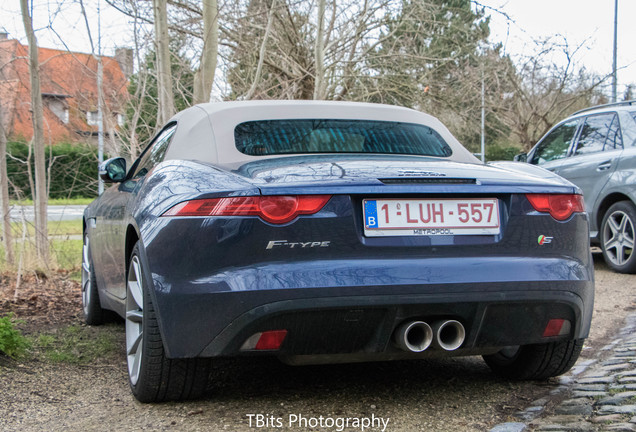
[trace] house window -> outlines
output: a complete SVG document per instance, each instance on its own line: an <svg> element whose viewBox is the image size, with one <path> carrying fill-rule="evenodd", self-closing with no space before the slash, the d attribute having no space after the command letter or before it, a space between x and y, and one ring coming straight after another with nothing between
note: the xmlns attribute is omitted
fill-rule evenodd
<svg viewBox="0 0 636 432"><path fill-rule="evenodd" d="M94 126L98 125L99 121L98 111L87 111L87 124L93 126Z"/></svg>
<svg viewBox="0 0 636 432"><path fill-rule="evenodd" d="M56 115L60 121L67 125L69 121L69 109L67 104L65 100L65 96L52 95L48 94L43 94L43 103L50 109L52 113Z"/></svg>
<svg viewBox="0 0 636 432"><path fill-rule="evenodd" d="M121 113L117 113L116 115L117 123L119 127L123 127L125 123L125 116L122 114Z"/></svg>

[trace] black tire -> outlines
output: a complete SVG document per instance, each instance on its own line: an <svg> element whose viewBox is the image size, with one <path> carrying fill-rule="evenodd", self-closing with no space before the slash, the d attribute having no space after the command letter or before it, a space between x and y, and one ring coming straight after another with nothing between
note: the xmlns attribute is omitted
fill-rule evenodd
<svg viewBox="0 0 636 432"><path fill-rule="evenodd" d="M90 244L90 238L86 232L83 239L82 274L81 288L82 290L82 303L85 322L89 325L100 325L104 323L105 319L105 312L102 308L100 303L96 278L92 258Z"/></svg>
<svg viewBox="0 0 636 432"><path fill-rule="evenodd" d="M576 362L583 346L583 339L520 346L516 350L508 348L497 353L483 356L485 361L494 373L507 379L524 380L543 380L560 375L568 371Z"/></svg>
<svg viewBox="0 0 636 432"><path fill-rule="evenodd" d="M619 273L636 273L636 254L633 253L636 230L636 208L632 202L628 201L621 201L612 205L605 214L601 223L600 236L601 247L605 261L610 268Z"/></svg>
<svg viewBox="0 0 636 432"><path fill-rule="evenodd" d="M139 402L159 402L173 400L193 399L201 396L206 389L210 363L209 359L168 359L165 354L163 343L156 315L150 294L150 289L140 256L140 245L138 242L132 251L127 280L126 321L127 356L130 386L133 394ZM141 291L143 298L143 308L138 308L138 314L134 315L137 305L131 290L137 289L132 285L137 278L141 278ZM130 341L136 334L135 329L138 325L141 330L141 341L138 345L139 352L130 350L134 345ZM133 369L137 355L140 363L137 370Z"/></svg>

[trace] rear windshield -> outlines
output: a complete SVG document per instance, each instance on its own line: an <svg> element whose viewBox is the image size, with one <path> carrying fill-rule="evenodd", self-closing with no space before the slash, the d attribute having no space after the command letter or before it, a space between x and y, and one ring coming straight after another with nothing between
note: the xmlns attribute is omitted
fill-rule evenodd
<svg viewBox="0 0 636 432"><path fill-rule="evenodd" d="M436 131L424 125L407 123L382 121L313 119L295 119L291 120L273 120L244 122L235 127L235 141L237 149L244 154L255 156L289 154L322 153L364 153L401 154L446 157L452 154L451 148Z"/></svg>

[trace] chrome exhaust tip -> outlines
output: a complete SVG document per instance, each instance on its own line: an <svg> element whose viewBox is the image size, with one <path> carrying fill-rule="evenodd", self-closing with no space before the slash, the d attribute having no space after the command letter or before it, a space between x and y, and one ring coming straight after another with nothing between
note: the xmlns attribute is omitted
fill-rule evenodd
<svg viewBox="0 0 636 432"><path fill-rule="evenodd" d="M413 321L404 323L396 330L394 338L397 345L403 350L413 352L421 352L427 349L431 344L433 340L433 330L428 324L422 321Z"/></svg>
<svg viewBox="0 0 636 432"><path fill-rule="evenodd" d="M453 351L459 348L465 340L465 328L458 320L447 320L445 321L440 321L434 324L432 329L434 334L436 346L446 351Z"/></svg>

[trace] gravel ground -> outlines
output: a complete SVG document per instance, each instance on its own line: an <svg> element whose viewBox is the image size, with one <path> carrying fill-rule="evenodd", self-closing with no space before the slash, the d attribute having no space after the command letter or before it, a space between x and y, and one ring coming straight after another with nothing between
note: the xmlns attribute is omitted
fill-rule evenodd
<svg viewBox="0 0 636 432"><path fill-rule="evenodd" d="M89 365L52 364L38 357L19 363L4 360L0 365L0 431L77 430L207 430L250 431L255 430L340 431L338 424L312 427L312 419L376 418L374 426L363 429L369 431L383 430L378 418L388 422L385 431L484 431L499 423L514 420L513 414L531 405L534 400L545 397L555 388L557 380L545 382L510 382L497 379L479 357L407 362L301 367L290 367L271 359L218 360L210 379L210 389L204 399L190 402L144 405L135 401L128 389L124 351L123 324L104 326L100 331L114 333L119 347L116 354ZM636 276L612 273L596 255L596 302L592 331L583 353L583 359L593 357L622 324L626 315L635 308L634 283ZM27 307L38 288L25 289L18 303L8 302L0 303L3 311L12 310L23 317L31 316L23 326L26 331L36 334L49 328L79 322L77 310L68 309L66 321L59 317L60 310L51 305L37 309L38 296L35 301L37 313ZM310 421L307 425L289 427L289 421L299 414ZM255 416L250 427L250 415L259 415L268 427L258 427ZM65 297L74 298L77 305L76 291L67 291ZM362 427L350 425L345 431L361 431ZM70 290L69 285L62 288L54 287L46 290ZM48 320L48 310L54 312L54 320Z"/></svg>

